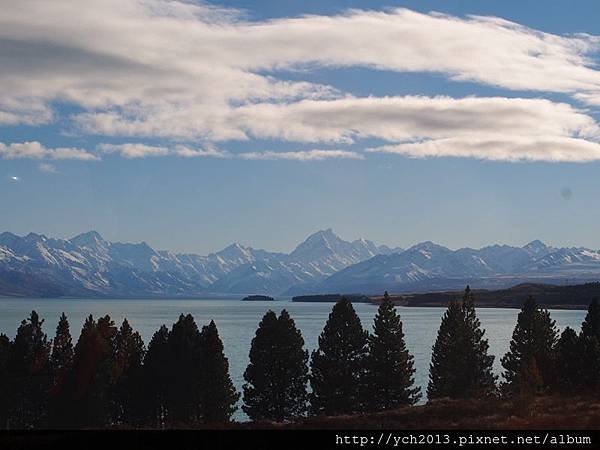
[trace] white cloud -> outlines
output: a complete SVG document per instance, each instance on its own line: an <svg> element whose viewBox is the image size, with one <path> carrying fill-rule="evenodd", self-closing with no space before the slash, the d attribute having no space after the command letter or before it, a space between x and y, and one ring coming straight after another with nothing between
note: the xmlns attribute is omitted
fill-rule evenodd
<svg viewBox="0 0 600 450"><path fill-rule="evenodd" d="M311 149L313 150L273 152L275 151L251 152L241 153L237 155L239 158L249 160L288 160L304 162L315 161L322 161L328 159L364 159L363 155L357 152L342 150L329 150Z"/></svg>
<svg viewBox="0 0 600 450"><path fill-rule="evenodd" d="M54 174L58 173L57 169L56 168L53 164L45 163L40 163L38 166L38 170L45 173L50 173Z"/></svg>
<svg viewBox="0 0 600 450"><path fill-rule="evenodd" d="M36 141L30 141L32 142L14 143L8 144L0 143L0 157L4 159L42 159L65 160L71 160L94 161L99 160L98 156L83 149L77 148L48 148Z"/></svg>
<svg viewBox="0 0 600 450"><path fill-rule="evenodd" d="M564 36L546 33L497 18L473 16L462 18L435 13L424 14L404 9L380 11L355 10L333 16L307 16L248 22L234 10L189 2L158 0L54 0L22 0L3 3L0 23L0 125L36 125L52 122L60 111L51 108L56 101L73 103L84 111L64 119L71 129L99 135L162 138L175 143L158 146L137 143L100 145L97 150L130 158L161 156L316 160L321 150L290 152L252 152L233 156L211 146L210 142L262 138L311 143L348 143L367 138L381 139L394 144L379 148L412 156L454 155L515 160L587 160L593 156L600 136L597 123L590 115L564 103L522 98L374 97L357 98L329 86L305 81L288 81L273 70L294 71L299 79L305 69L360 67L401 72L427 72L441 74L452 80L471 81L517 91L560 92L588 105L600 105L600 75L595 58L600 47L600 37L581 34ZM98 159L96 154L76 148L47 149L35 142L0 147L0 155L5 158ZM362 154L337 149L339 157L360 158ZM185 142L201 142L200 148L179 144Z"/></svg>
<svg viewBox="0 0 600 450"><path fill-rule="evenodd" d="M367 152L398 154L416 158L439 157L464 157L498 161L508 161L512 162L523 161L574 162L587 162L600 160L600 144L582 139L556 136L516 136L508 134L493 135L467 136L454 138L436 139L419 142L390 145L367 149Z"/></svg>

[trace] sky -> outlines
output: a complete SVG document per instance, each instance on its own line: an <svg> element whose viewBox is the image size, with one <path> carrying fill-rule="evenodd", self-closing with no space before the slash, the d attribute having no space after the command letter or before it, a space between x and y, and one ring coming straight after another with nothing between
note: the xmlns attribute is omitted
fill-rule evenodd
<svg viewBox="0 0 600 450"><path fill-rule="evenodd" d="M274 251L289 251L312 232L330 227L345 239L369 238L380 244L407 247L427 239L454 248L479 247L495 243L523 245L536 238L553 245L600 248L600 26L598 1L371 1L226 1L209 3L158 0L0 1L0 230L65 238L94 229L110 241L146 242L158 249L202 253L215 252L234 241Z"/></svg>

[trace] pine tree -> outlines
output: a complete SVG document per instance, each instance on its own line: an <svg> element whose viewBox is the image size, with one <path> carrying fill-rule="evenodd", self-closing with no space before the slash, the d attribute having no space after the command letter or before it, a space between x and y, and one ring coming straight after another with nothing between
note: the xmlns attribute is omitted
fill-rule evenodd
<svg viewBox="0 0 600 450"><path fill-rule="evenodd" d="M467 341L463 311L459 302L450 302L447 309L442 318L437 337L433 347L427 391L427 396L429 400L446 397L455 398L462 398L467 396L464 373L467 362L465 351L467 347Z"/></svg>
<svg viewBox="0 0 600 450"><path fill-rule="evenodd" d="M581 333L580 338L580 349L581 359L583 363L581 373L581 387L583 391L594 393L600 392L600 342L594 337L587 337Z"/></svg>
<svg viewBox="0 0 600 450"><path fill-rule="evenodd" d="M128 321L124 319L115 337L115 359L112 371L112 422L118 424L141 425L143 421L143 397L145 393L141 390L142 372L142 367L145 351L143 340L137 331L133 331Z"/></svg>
<svg viewBox="0 0 600 450"><path fill-rule="evenodd" d="M171 368L171 359L168 340L169 338L169 331L165 325L162 325L159 330L155 333L150 341L145 357L143 367L144 376L142 386L146 392L147 406L147 423L151 426L160 428L164 427L168 417L167 392Z"/></svg>
<svg viewBox="0 0 600 450"><path fill-rule="evenodd" d="M559 391L566 393L573 393L579 390L583 382L583 367L582 363L584 360L582 342L573 329L567 326L559 338L556 347L556 377Z"/></svg>
<svg viewBox="0 0 600 450"><path fill-rule="evenodd" d="M517 320L510 345L510 350L502 359L502 365L505 370L503 374L505 381L502 387L506 395L517 394L523 390L522 384L528 382L519 375L524 373L523 365L535 365L539 373L541 381L540 390L548 390L556 384L555 373L555 356L554 351L557 340L557 331L555 323L551 318L547 310L539 310L534 298L529 297L524 303Z"/></svg>
<svg viewBox="0 0 600 450"><path fill-rule="evenodd" d="M236 404L240 397L234 386L229 373L229 364L224 352L224 348L215 323L211 320L208 326L204 326L200 335L200 349L202 357L201 392L202 420L207 423L228 422L237 408Z"/></svg>
<svg viewBox="0 0 600 450"><path fill-rule="evenodd" d="M593 299L589 306L587 314L582 325L582 332L585 337L596 337L600 342L600 303L597 299Z"/></svg>
<svg viewBox="0 0 600 450"><path fill-rule="evenodd" d="M323 331L319 337L319 345L317 350L313 351L311 361L311 374L310 379L312 390L310 398L312 413L316 415L322 414L326 415L349 414L363 411L366 403L364 386L365 360L367 353L367 340L368 334L362 327L360 320L350 302L346 299L342 299L334 305Z"/></svg>
<svg viewBox="0 0 600 450"><path fill-rule="evenodd" d="M468 347L466 348L468 360L466 368L467 372L466 383L467 381L467 395L470 397L485 397L496 393L496 377L493 372L494 355L488 355L489 345L487 339L484 339L485 331L481 329L481 324L476 315L474 300L474 295L468 285L465 290L462 302L462 308L465 316L466 330L468 338Z"/></svg>
<svg viewBox="0 0 600 450"><path fill-rule="evenodd" d="M0 334L0 429L4 429L8 427L9 413L10 401L9 403L10 386L9 367L8 367L12 344L9 338L5 334Z"/></svg>
<svg viewBox="0 0 600 450"><path fill-rule="evenodd" d="M51 344L47 340L47 335L42 331L43 322L34 310L27 320L23 320L18 330L9 356L8 367L11 381L10 386L11 400L10 427L23 429L38 428L45 424L47 412L47 394L50 384L50 367L49 360Z"/></svg>
<svg viewBox="0 0 600 450"><path fill-rule="evenodd" d="M451 302L442 320L436 341L433 348L430 376L427 392L429 400L442 397L459 398L478 398L493 395L496 390L495 382L496 378L493 373L493 365L494 357L488 354L489 343L483 338L485 333L476 315L473 294L468 285L460 302Z"/></svg>
<svg viewBox="0 0 600 450"><path fill-rule="evenodd" d="M115 338L117 330L109 316L102 317L96 322L90 314L85 322L74 350L73 365L68 385L72 407L71 412L71 428L103 427L110 424L110 392L112 371L114 364L114 356Z"/></svg>
<svg viewBox="0 0 600 450"><path fill-rule="evenodd" d="M200 333L191 313L185 316L182 314L172 328L168 340L170 357L169 372L169 379L167 385L167 400L170 420L176 422L193 422L198 421L202 418L201 393L202 357L200 343Z"/></svg>
<svg viewBox="0 0 600 450"><path fill-rule="evenodd" d="M262 420L283 421L302 416L306 413L307 406L308 352L303 349L304 341L300 332L286 310L283 310L278 319L272 311L267 312L260 323L250 349L250 362L244 374L245 383L244 388L244 402L243 409L252 420Z"/></svg>
<svg viewBox="0 0 600 450"><path fill-rule="evenodd" d="M66 388L66 384L73 365L73 346L67 318L63 311L60 317L52 347L52 351L50 359L51 379L51 383L49 395L49 423L52 428L62 428L68 426L69 422L69 412L70 404Z"/></svg>
<svg viewBox="0 0 600 450"><path fill-rule="evenodd" d="M414 387L414 368L413 357L406 348L401 319L396 310L386 291L374 320L374 332L369 338L369 354L367 358L367 373L366 378L368 397L368 409L376 411L396 408L400 406L415 404L421 396L419 387Z"/></svg>

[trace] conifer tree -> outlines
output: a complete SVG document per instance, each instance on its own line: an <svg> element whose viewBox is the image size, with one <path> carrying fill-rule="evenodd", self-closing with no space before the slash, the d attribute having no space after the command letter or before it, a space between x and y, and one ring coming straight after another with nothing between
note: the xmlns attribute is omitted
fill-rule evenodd
<svg viewBox="0 0 600 450"><path fill-rule="evenodd" d="M366 375L368 409L376 411L396 408L405 405L411 405L417 402L421 396L419 387L414 387L414 370L413 357L406 348L401 319L396 310L386 291L374 320L374 332L369 337L369 353L367 359L367 377Z"/></svg>
<svg viewBox="0 0 600 450"><path fill-rule="evenodd" d="M311 374L310 379L312 390L310 398L311 406L311 412L316 415L321 414L325 415L348 414L359 412L364 410L366 402L365 391L363 387L365 372L365 360L367 353L367 340L368 334L362 327L360 320L350 302L346 299L342 299L335 304L322 333L319 337L319 345L317 350L313 351L311 359Z"/></svg>
<svg viewBox="0 0 600 450"><path fill-rule="evenodd" d="M579 339L580 343L580 352L582 364L581 375L581 387L583 391L594 393L600 392L600 342L594 337L590 338L582 334Z"/></svg>
<svg viewBox="0 0 600 450"><path fill-rule="evenodd" d="M120 424L140 425L143 421L143 414L144 406L142 400L145 394L141 389L142 373L142 366L145 350L143 340L137 331L133 331L128 321L124 319L115 337L115 352L114 363L111 376L112 392L112 423Z"/></svg>
<svg viewBox="0 0 600 450"><path fill-rule="evenodd" d="M155 332L149 343L147 353L146 351L143 367L144 379L142 384L146 393L147 420L149 425L160 428L164 427L168 417L167 392L171 369L172 371L168 339L169 339L169 331L165 325L162 325L159 330Z"/></svg>
<svg viewBox="0 0 600 450"><path fill-rule="evenodd" d="M117 330L109 316L102 317L96 322L90 314L85 322L74 350L73 366L69 380L71 406L71 427L79 428L102 427L110 424L110 390L114 356L115 338Z"/></svg>
<svg viewBox="0 0 600 450"><path fill-rule="evenodd" d="M9 367L8 366L12 343L6 335L0 333L0 429L5 429L8 427L9 413L9 408L10 404L9 400L10 388Z"/></svg>
<svg viewBox="0 0 600 450"><path fill-rule="evenodd" d="M47 340L47 335L42 331L43 322L35 311L31 312L30 318L22 321L18 329L9 357L8 366L11 382L10 386L11 410L9 419L11 428L25 429L42 427L45 423L47 412L47 394L50 384L50 366L49 362L50 350L50 344Z"/></svg>
<svg viewBox="0 0 600 450"><path fill-rule="evenodd" d="M472 290L467 285L461 302L451 302L442 320L436 341L433 348L429 381L427 392L429 400L442 397L459 398L477 398L492 395L496 392L495 378L493 372L493 365L494 357L488 354L489 345L484 337L485 331L481 329L481 325L476 315Z"/></svg>
<svg viewBox="0 0 600 450"><path fill-rule="evenodd" d="M454 301L449 303L448 307L442 318L437 337L433 347L427 391L427 396L429 400L446 397L455 398L462 398L467 396L464 373L467 363L467 356L465 352L467 341L463 311L459 302Z"/></svg>
<svg viewBox="0 0 600 450"><path fill-rule="evenodd" d="M564 393L573 393L580 389L583 382L583 366L584 360L582 342L573 329L567 326L559 338L556 347L556 377L558 390Z"/></svg>
<svg viewBox="0 0 600 450"><path fill-rule="evenodd" d="M56 334L52 344L52 351L50 359L51 379L51 383L49 395L49 423L52 428L62 428L68 426L69 422L69 413L70 403L66 386L73 363L73 348L72 339L69 328L69 323L66 316L63 312L59 320L56 330Z"/></svg>
<svg viewBox="0 0 600 450"><path fill-rule="evenodd" d="M169 336L170 371L167 386L167 396L169 415L170 420L176 422L192 422L199 421L202 416L202 408L201 404L202 394L201 388L202 358L200 343L200 333L191 313L185 316L182 314L173 326Z"/></svg>
<svg viewBox="0 0 600 450"><path fill-rule="evenodd" d="M536 367L539 372L541 390L548 390L556 384L555 373L555 356L554 352L557 339L557 331L555 323L551 318L547 310L540 310L531 295L524 303L517 320L510 345L510 350L502 359L502 365L505 370L503 374L505 381L502 387L506 395L517 394L524 389L523 385L529 382L523 379L523 374L528 372L522 367L526 365Z"/></svg>
<svg viewBox="0 0 600 450"><path fill-rule="evenodd" d="M260 323L250 349L250 362L244 374L245 383L244 388L244 401L243 410L254 420L262 420L283 421L302 416L306 413L307 405L308 353L304 348L304 341L300 332L286 310L283 310L278 319L273 311L267 312Z"/></svg>
<svg viewBox="0 0 600 450"><path fill-rule="evenodd" d="M208 326L204 326L200 335L200 349L202 360L201 385L201 394L202 418L205 423L228 422L237 408L236 404L240 397L234 386L229 373L229 364L224 352L224 348L215 323L211 320Z"/></svg>

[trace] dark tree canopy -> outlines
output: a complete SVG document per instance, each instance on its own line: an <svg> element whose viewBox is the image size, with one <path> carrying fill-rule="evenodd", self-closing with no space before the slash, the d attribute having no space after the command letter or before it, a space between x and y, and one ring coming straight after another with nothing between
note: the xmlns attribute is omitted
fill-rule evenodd
<svg viewBox="0 0 600 450"><path fill-rule="evenodd" d="M316 415L322 414L327 415L356 413L364 410L366 402L363 385L365 377L365 361L367 354L367 341L368 333L363 329L360 321L350 301L343 299L335 304L322 333L319 337L317 350L313 351L311 361L311 374L310 379L312 390L310 399L311 403L311 412Z"/></svg>
<svg viewBox="0 0 600 450"><path fill-rule="evenodd" d="M484 397L495 393L495 377L492 370L494 357L488 354L488 342L484 338L484 332L476 315L472 291L467 285L462 301L451 302L442 318L436 341L433 347L427 394L429 400L445 397L454 398L463 398Z"/></svg>
<svg viewBox="0 0 600 450"><path fill-rule="evenodd" d="M142 389L142 367L145 351L144 343L139 333L133 330L128 321L125 318L115 337L115 348L114 363L111 374L112 394L112 424L123 424L140 425L143 419L143 413L146 405L141 401L146 394Z"/></svg>
<svg viewBox="0 0 600 450"><path fill-rule="evenodd" d="M369 354L367 358L367 373L366 378L367 400L367 409L376 411L396 408L403 405L412 405L420 399L420 388L414 386L414 370L413 358L406 347L401 319L386 291L374 320L374 333L369 338Z"/></svg>
<svg viewBox="0 0 600 450"><path fill-rule="evenodd" d="M159 330L155 332L148 346L144 361L144 374L143 387L146 393L146 413L145 417L149 425L160 428L164 427L168 417L167 392L171 371L171 358L169 348L169 329L163 324Z"/></svg>
<svg viewBox="0 0 600 450"><path fill-rule="evenodd" d="M198 421L202 419L201 392L200 385L202 369L202 357L200 343L200 332L191 314L186 315L182 314L173 326L169 336L168 344L170 357L169 362L170 371L167 386L167 401L169 413L169 417L172 422L185 422Z"/></svg>
<svg viewBox="0 0 600 450"><path fill-rule="evenodd" d="M30 317L22 322L18 329L9 357L8 366L10 381L10 399L11 405L10 418L10 426L14 428L34 428L43 426L46 419L47 407L47 393L50 386L50 365L49 361L51 345L42 329L43 323L36 312L32 311Z"/></svg>
<svg viewBox="0 0 600 450"><path fill-rule="evenodd" d="M50 359L51 379L51 383L49 395L49 425L53 428L62 428L69 425L69 412L70 406L68 387L69 376L73 365L73 355L74 351L69 327L69 323L66 316L63 312L59 319L55 337L52 343L52 351Z"/></svg>
<svg viewBox="0 0 600 450"><path fill-rule="evenodd" d="M582 325L582 332L584 336L589 337L596 337L600 342L600 303L597 299L593 299L589 306L587 314Z"/></svg>
<svg viewBox="0 0 600 450"><path fill-rule="evenodd" d="M9 338L5 334L0 334L0 428L5 429L9 426L10 388L9 367L8 367L12 344Z"/></svg>
<svg viewBox="0 0 600 450"><path fill-rule="evenodd" d="M554 352L558 334L555 323L551 318L547 310L540 310L533 298L529 297L524 303L518 317L517 322L510 345L510 350L502 359L502 365L505 370L503 374L504 380L503 389L506 394L517 394L524 390L528 390L531 385L528 380L524 379L524 375L532 371L527 368L535 367L539 374L540 381L538 385L541 390L547 390L554 386L556 382L555 375L555 356Z"/></svg>
<svg viewBox="0 0 600 450"><path fill-rule="evenodd" d="M211 320L208 326L204 326L200 335L200 349L202 358L201 389L202 418L205 423L224 422L230 421L231 415L237 410L236 404L240 397L234 386L229 373L229 364L224 352L224 348L215 323Z"/></svg>
<svg viewBox="0 0 600 450"><path fill-rule="evenodd" d="M278 319L273 311L268 311L261 321L251 345L250 354L250 362L244 374L244 403L243 410L254 420L267 420L282 421L305 415L307 407L307 394L306 385L308 378L308 352L304 350L304 341L300 332L286 310L283 310Z"/></svg>
<svg viewBox="0 0 600 450"><path fill-rule="evenodd" d="M580 388L583 380L583 368L584 361L583 354L582 341L575 331L571 327L566 327L559 339L556 346L556 377L558 390L565 393L572 393Z"/></svg>

